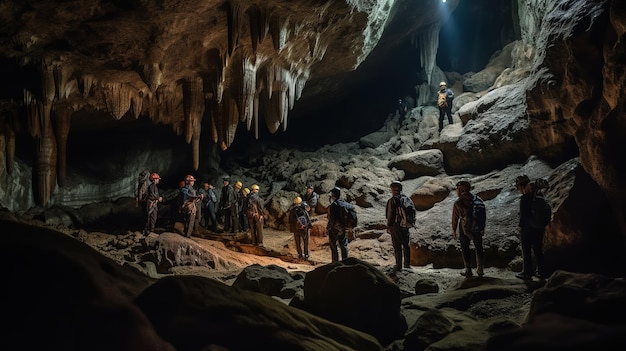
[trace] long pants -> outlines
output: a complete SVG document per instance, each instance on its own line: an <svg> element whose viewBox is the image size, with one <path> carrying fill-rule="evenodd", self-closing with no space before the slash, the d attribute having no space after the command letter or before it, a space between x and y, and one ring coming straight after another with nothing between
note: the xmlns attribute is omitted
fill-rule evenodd
<svg viewBox="0 0 626 351"><path fill-rule="evenodd" d="M206 205L205 212L205 217L204 221L205 223L205 227L206 227L212 230L216 230L217 222L215 210L215 203L211 202L210 202Z"/></svg>
<svg viewBox="0 0 626 351"><path fill-rule="evenodd" d="M544 228L538 229L528 227L521 228L520 236L522 249L523 265L523 273L531 276L534 272L533 268L532 253L534 252L536 264L537 264L537 273L540 275L546 275L543 252L543 241L545 230Z"/></svg>
<svg viewBox="0 0 626 351"><path fill-rule="evenodd" d="M409 233L409 228L402 228L399 224L395 224L392 228L391 233L392 243L394 250L396 264L395 267L398 270L403 267L408 268L410 267L410 256ZM403 258L404 260L404 266L403 263Z"/></svg>
<svg viewBox="0 0 626 351"><path fill-rule="evenodd" d="M239 225L239 229L242 231L247 231L249 226L248 223L248 219L244 211L240 211L238 215Z"/></svg>
<svg viewBox="0 0 626 351"><path fill-rule="evenodd" d="M148 209L146 214L147 216L147 220L145 228L145 231L149 232L154 231L154 230L158 216L158 209L156 204L152 209Z"/></svg>
<svg viewBox="0 0 626 351"><path fill-rule="evenodd" d="M441 132L443 128L443 125L444 117L447 116L449 124L453 124L453 120L451 114L451 106L447 106L449 107L439 109L440 114L439 117L439 132Z"/></svg>
<svg viewBox="0 0 626 351"><path fill-rule="evenodd" d="M348 250L347 248L348 244L348 240L346 230L340 231L334 228L328 231L330 249L331 249L332 262L338 261L338 248L340 249L341 253L342 260L348 258Z"/></svg>
<svg viewBox="0 0 626 351"><path fill-rule="evenodd" d="M472 240L468 236L464 234L462 227L459 234L459 237L463 261L466 269L472 267L470 243ZM483 244L483 240L482 236L475 235L473 240L476 251L477 263L478 261L482 262L482 258L484 255Z"/></svg>
<svg viewBox="0 0 626 351"><path fill-rule="evenodd" d="M309 228L302 230L296 230L294 233L294 237L297 251L299 259L301 257L302 257L304 251L304 255L307 259L309 255Z"/></svg>
<svg viewBox="0 0 626 351"><path fill-rule="evenodd" d="M236 205L232 205L228 208L224 209L224 231L234 233L239 231L239 223L237 207Z"/></svg>
<svg viewBox="0 0 626 351"><path fill-rule="evenodd" d="M199 212L196 205L188 207L190 208L190 212L185 213L184 236L189 237L194 234L198 227L200 219Z"/></svg>
<svg viewBox="0 0 626 351"><path fill-rule="evenodd" d="M250 227L252 243L256 245L263 245L263 218L259 216L253 217L255 216L249 216L247 217Z"/></svg>

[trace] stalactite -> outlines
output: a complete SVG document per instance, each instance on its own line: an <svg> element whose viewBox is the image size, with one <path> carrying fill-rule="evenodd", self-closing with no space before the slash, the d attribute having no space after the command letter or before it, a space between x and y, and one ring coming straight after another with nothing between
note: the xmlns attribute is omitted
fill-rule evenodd
<svg viewBox="0 0 626 351"><path fill-rule="evenodd" d="M40 68L41 73L42 91L42 99L45 104L50 103L55 100L56 93L56 89L54 75L54 67L51 63L43 62Z"/></svg>
<svg viewBox="0 0 626 351"><path fill-rule="evenodd" d="M130 109L131 105L130 90L126 83L121 83L113 81L108 83L104 86L104 98L107 109L111 116L117 120L121 119Z"/></svg>
<svg viewBox="0 0 626 351"><path fill-rule="evenodd" d="M138 119L141 114L143 106L143 93L138 93L140 94L133 94L131 97L131 104L133 112L135 119Z"/></svg>
<svg viewBox="0 0 626 351"><path fill-rule="evenodd" d="M272 36L272 40L274 48L277 52L281 51L285 45L288 39L288 19L282 17L279 13L274 13L271 17L270 21L269 30Z"/></svg>
<svg viewBox="0 0 626 351"><path fill-rule="evenodd" d="M228 54L231 55L238 44L239 38L239 34L241 30L242 19L244 14L240 4L236 1L230 1L225 5L227 5L228 27Z"/></svg>
<svg viewBox="0 0 626 351"><path fill-rule="evenodd" d="M73 69L70 67L57 65L53 68L56 94L56 100L67 99L73 92L77 90L77 83L73 76Z"/></svg>
<svg viewBox="0 0 626 351"><path fill-rule="evenodd" d="M71 116L73 112L70 108L64 107L55 109L53 121L54 129L54 134L56 138L57 152L57 183L61 188L65 185L67 162L67 141L70 129L71 121Z"/></svg>
<svg viewBox="0 0 626 351"><path fill-rule="evenodd" d="M199 77L194 77L183 80L183 102L185 121L185 141L192 144L193 166L194 170L197 170L199 166L199 142L201 131L201 121L204 113L205 105L203 86L203 80Z"/></svg>
<svg viewBox="0 0 626 351"><path fill-rule="evenodd" d="M256 4L249 7L246 12L250 20L250 27L251 43L253 51L256 55L256 51L259 44L263 42L269 30L269 17L267 14L267 8L259 8Z"/></svg>
<svg viewBox="0 0 626 351"><path fill-rule="evenodd" d="M84 97L88 97L90 95L92 87L96 84L95 78L91 75L87 74L85 74L81 76L82 80L82 93Z"/></svg>
<svg viewBox="0 0 626 351"><path fill-rule="evenodd" d="M427 76L427 81L430 85L434 67L436 63L436 57L439 41L440 23L438 22L432 24L417 34L416 43L420 53L420 64L424 69Z"/></svg>
<svg viewBox="0 0 626 351"><path fill-rule="evenodd" d="M29 134L32 138L38 137L41 133L41 127L39 119L38 108L39 103L35 97L27 90L23 90L23 95L24 97L23 102L26 108L27 123Z"/></svg>

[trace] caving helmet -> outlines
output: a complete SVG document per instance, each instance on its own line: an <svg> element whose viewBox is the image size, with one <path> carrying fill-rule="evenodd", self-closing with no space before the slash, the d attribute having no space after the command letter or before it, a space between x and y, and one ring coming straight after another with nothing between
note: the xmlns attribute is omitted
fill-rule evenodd
<svg viewBox="0 0 626 351"><path fill-rule="evenodd" d="M150 181L151 180L161 179L160 175L157 173L151 173L149 177Z"/></svg>
<svg viewBox="0 0 626 351"><path fill-rule="evenodd" d="M187 182L194 181L196 180L194 176L192 175L186 175L185 177L185 181Z"/></svg>
<svg viewBox="0 0 626 351"><path fill-rule="evenodd" d="M258 191L260 189L258 185L257 184L253 184L251 187L252 191Z"/></svg>

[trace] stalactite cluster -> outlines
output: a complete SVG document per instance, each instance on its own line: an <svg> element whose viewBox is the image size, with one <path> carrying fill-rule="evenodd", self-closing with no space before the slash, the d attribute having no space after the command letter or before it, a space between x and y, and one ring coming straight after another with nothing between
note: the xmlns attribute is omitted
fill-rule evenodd
<svg viewBox="0 0 626 351"><path fill-rule="evenodd" d="M109 8L95 7L88 11L76 11L77 21L84 21L82 26L62 27L48 26L48 33L31 34L35 27L16 30L12 39L14 46L22 48L23 54L15 54L15 58L25 66L35 67L39 72L40 90L24 87L21 104L14 104L13 109L24 108L27 128L37 147L34 192L36 204L47 205L57 185L64 186L67 165L66 147L73 116L86 107L108 113L113 121L122 119L129 114L133 117L147 116L156 124L167 124L192 147L194 170L200 167L200 140L204 124L209 137L224 150L231 146L240 122L258 138L261 126L273 133L287 128L288 114L300 97L315 65L323 60L330 44L343 39L342 24L357 28L367 26L357 4L342 1L332 2L306 1L302 3L229 0L224 3L215 1L191 1L186 4L138 2L132 14L120 14ZM10 172L15 145L13 123L16 113L2 107L0 156ZM64 51L63 45L58 49L49 51L45 57L32 56L32 47L38 45L55 46L47 40L73 45L79 50ZM64 11L43 1L35 1L31 7L15 11ZM115 16L124 17L124 22L134 25L126 29L120 28ZM353 56L347 59L352 69L358 65ZM23 25L15 15L16 26Z"/></svg>

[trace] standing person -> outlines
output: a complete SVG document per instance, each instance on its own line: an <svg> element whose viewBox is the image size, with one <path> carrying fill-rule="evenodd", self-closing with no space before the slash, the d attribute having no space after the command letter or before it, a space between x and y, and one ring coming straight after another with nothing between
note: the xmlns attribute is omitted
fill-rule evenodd
<svg viewBox="0 0 626 351"><path fill-rule="evenodd" d="M226 176L227 177L223 177L223 186L220 200L220 204L219 208L223 215L224 228L224 232L229 232L234 233L238 231L238 226L239 222L238 219L237 196L236 192L234 188L229 182L230 177Z"/></svg>
<svg viewBox="0 0 626 351"><path fill-rule="evenodd" d="M300 198L307 203L309 216L311 216L315 214L315 210L317 206L319 198L319 196L314 190L314 189L313 185L309 184L306 189L306 190L305 194Z"/></svg>
<svg viewBox="0 0 626 351"><path fill-rule="evenodd" d="M531 225L532 210L534 198L539 190L535 185L531 183L528 175L521 175L516 178L516 188L522 195L520 199L519 225L520 229L520 237L522 250L523 266L523 271L514 275L518 278L523 279L531 279L534 272L533 268L532 253L534 252L535 259L537 267L537 274L540 279L544 279L547 277L546 272L543 251L543 241L545 233L545 227L537 228Z"/></svg>
<svg viewBox="0 0 626 351"><path fill-rule="evenodd" d="M455 240L458 238L460 242L462 257L464 265L464 271L460 273L466 277L470 277L473 275L472 270L470 243L473 240L476 252L477 274L480 278L484 275L483 260L484 256L483 243L484 227L480 232L473 229L475 221L472 217L472 211L474 200L478 196L471 193L471 184L467 181L459 181L456 185L456 189L458 197L453 206L452 217L452 235ZM457 229L461 233L457 237Z"/></svg>
<svg viewBox="0 0 626 351"><path fill-rule="evenodd" d="M158 216L158 203L163 201L163 199L160 195L159 190L157 185L159 184L161 178L159 174L155 173L152 173L149 175L150 183L147 190L146 197L146 209L147 219L144 231L144 235L147 235L154 230Z"/></svg>
<svg viewBox="0 0 626 351"><path fill-rule="evenodd" d="M394 269L399 272L403 268L410 269L410 257L409 234L409 228L413 226L415 217L414 216L416 210L412 200L402 193L403 188L402 183L398 181L393 181L390 186L392 197L387 201L386 208L387 232L391 235L395 258L396 263ZM405 209L408 207L412 209L410 216ZM409 216L413 217L411 219L407 218Z"/></svg>
<svg viewBox="0 0 626 351"><path fill-rule="evenodd" d="M251 192L246 199L245 203L246 205L246 213L250 227L252 242L255 245L259 246L263 246L263 224L264 216L262 199L260 197L258 193L260 188L256 183L251 186Z"/></svg>
<svg viewBox="0 0 626 351"><path fill-rule="evenodd" d="M331 251L332 262L338 261L338 248L340 248L342 260L348 258L348 244L347 229L345 223L342 223L341 212L342 210L338 201L340 201L341 191L337 186L330 190L330 199L331 203L328 208L327 216L328 216L327 232L329 237L329 243Z"/></svg>
<svg viewBox="0 0 626 351"><path fill-rule="evenodd" d="M243 191L243 185L241 181L236 181L234 186L237 197L237 207L238 209L237 218L240 232L247 232L248 228L247 217L243 206L244 204L244 200L246 196Z"/></svg>
<svg viewBox="0 0 626 351"><path fill-rule="evenodd" d="M208 182L204 182L202 188L198 191L203 196L202 203L202 220L203 218L205 228L215 231L217 222L216 217L215 209L217 200L215 194L213 185Z"/></svg>
<svg viewBox="0 0 626 351"><path fill-rule="evenodd" d="M451 113L453 98L454 100L454 94L451 89L447 89L447 83L442 81L439 86L438 97L437 103L439 110L439 132L441 132L443 128L444 117L447 116L449 124L453 124L453 121Z"/></svg>
<svg viewBox="0 0 626 351"><path fill-rule="evenodd" d="M400 98L398 100L398 105L397 107L400 118L400 121L402 121L408 111L408 105L404 99Z"/></svg>
<svg viewBox="0 0 626 351"><path fill-rule="evenodd" d="M301 196L296 196L293 201L294 206L292 208L289 213L289 221L290 229L293 233L299 260L303 257L303 252L305 260L309 260L309 239L310 235L309 231L312 225L312 223L308 213L308 206L306 202L303 202Z"/></svg>
<svg viewBox="0 0 626 351"><path fill-rule="evenodd" d="M194 186L196 178L191 175L187 175L185 178L185 186L181 190L183 204L182 209L184 217L184 228L183 235L186 237L191 237L191 235L195 233L198 228L200 219L200 214L198 210L198 203L202 200L203 196L198 194Z"/></svg>

